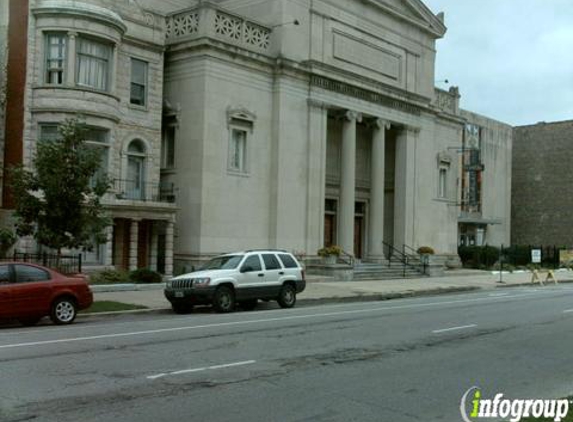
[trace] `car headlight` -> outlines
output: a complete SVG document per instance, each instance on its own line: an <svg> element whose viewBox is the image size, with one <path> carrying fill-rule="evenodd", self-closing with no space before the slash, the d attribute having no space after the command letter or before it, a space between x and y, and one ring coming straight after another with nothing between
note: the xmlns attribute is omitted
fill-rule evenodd
<svg viewBox="0 0 573 422"><path fill-rule="evenodd" d="M168 289L171 289L172 287L172 282L173 281L169 280L166 282L166 286L164 286Z"/></svg>
<svg viewBox="0 0 573 422"><path fill-rule="evenodd" d="M196 287L203 287L208 286L210 282L210 278L206 277L202 278L197 278L193 279L193 286Z"/></svg>

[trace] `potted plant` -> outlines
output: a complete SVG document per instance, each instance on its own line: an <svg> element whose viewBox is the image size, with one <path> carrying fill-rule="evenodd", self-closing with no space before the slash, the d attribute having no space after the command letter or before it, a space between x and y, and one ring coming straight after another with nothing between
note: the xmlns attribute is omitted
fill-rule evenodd
<svg viewBox="0 0 573 422"><path fill-rule="evenodd" d="M432 255L435 253L433 248L428 246L421 246L417 249L417 253L421 255L421 259L424 264L429 264L430 259L430 255Z"/></svg>
<svg viewBox="0 0 573 422"><path fill-rule="evenodd" d="M342 253L342 249L337 245L329 245L331 246L326 246L318 250L317 253L319 256L323 258L324 262L328 265L332 265L336 264L337 258Z"/></svg>

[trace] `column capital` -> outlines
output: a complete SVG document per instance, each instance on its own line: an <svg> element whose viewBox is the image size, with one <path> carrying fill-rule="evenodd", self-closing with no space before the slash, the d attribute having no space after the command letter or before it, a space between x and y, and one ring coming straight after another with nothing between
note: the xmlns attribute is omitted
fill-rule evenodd
<svg viewBox="0 0 573 422"><path fill-rule="evenodd" d="M390 129L391 125L390 121L387 120L382 118L375 118L373 122L375 128L380 129Z"/></svg>
<svg viewBox="0 0 573 422"><path fill-rule="evenodd" d="M312 107L321 108L327 108L327 104L323 101L311 98L310 97L307 101L307 104Z"/></svg>
<svg viewBox="0 0 573 422"><path fill-rule="evenodd" d="M405 125L402 130L405 133L411 135L418 135L421 129L419 126Z"/></svg>
<svg viewBox="0 0 573 422"><path fill-rule="evenodd" d="M67 33L68 37L73 38L71 37L76 37L78 36L78 32L72 31L68 31Z"/></svg>
<svg viewBox="0 0 573 422"><path fill-rule="evenodd" d="M345 112L343 116L345 120L352 121L361 122L362 120L362 113L357 112L352 110L349 110Z"/></svg>

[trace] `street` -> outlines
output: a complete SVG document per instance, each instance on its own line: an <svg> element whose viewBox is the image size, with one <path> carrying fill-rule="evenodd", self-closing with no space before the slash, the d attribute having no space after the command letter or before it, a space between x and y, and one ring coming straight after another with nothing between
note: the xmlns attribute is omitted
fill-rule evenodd
<svg viewBox="0 0 573 422"><path fill-rule="evenodd" d="M500 392L511 398L557 398L573 394L573 368L571 364L573 307L573 287L562 285L539 288L513 288L504 290L386 301L300 307L288 310L270 309L222 314L199 312L188 315L128 315L111 318L80 318L71 326L8 327L0 329L0 422L30 421L213 421L460 421L460 398L471 386L479 386L488 397Z"/></svg>

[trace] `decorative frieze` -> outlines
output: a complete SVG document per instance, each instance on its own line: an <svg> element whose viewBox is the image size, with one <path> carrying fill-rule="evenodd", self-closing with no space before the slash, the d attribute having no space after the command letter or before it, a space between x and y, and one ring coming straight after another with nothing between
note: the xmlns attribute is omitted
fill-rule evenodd
<svg viewBox="0 0 573 422"><path fill-rule="evenodd" d="M316 87L350 96L367 101L382 105L408 113L416 115L420 115L422 110L418 106L388 97L382 94L328 78L316 75L312 75L310 81L311 85Z"/></svg>

